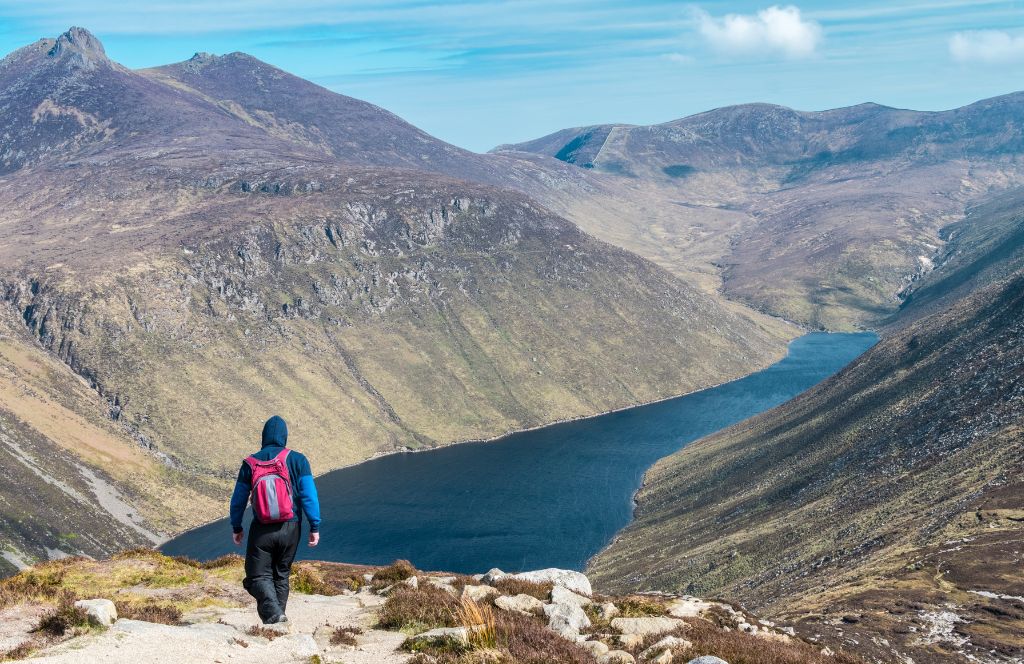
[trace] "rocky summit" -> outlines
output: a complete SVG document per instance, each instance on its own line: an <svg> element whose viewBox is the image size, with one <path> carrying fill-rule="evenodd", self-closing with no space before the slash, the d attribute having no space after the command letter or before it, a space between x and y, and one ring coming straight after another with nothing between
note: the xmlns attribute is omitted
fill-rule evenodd
<svg viewBox="0 0 1024 664"><path fill-rule="evenodd" d="M403 561L381 568L304 561L294 569L286 625L259 625L252 599L240 589L242 560L234 555L206 563L170 558L142 549L122 553L109 560L66 559L39 565L0 582L0 656L50 664L90 661L129 664L140 662L269 662L371 664L438 664L560 662L576 664L711 664L730 663L860 664L861 659L799 639L791 628L760 620L741 607L689 597L658 594L611 596L578 592L591 582L579 572L552 569L516 574L493 572L472 576L419 572Z"/></svg>

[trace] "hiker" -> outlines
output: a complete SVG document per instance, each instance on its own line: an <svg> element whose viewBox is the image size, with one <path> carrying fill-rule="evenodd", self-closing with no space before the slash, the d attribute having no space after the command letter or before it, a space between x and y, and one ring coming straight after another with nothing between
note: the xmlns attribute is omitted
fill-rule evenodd
<svg viewBox="0 0 1024 664"><path fill-rule="evenodd" d="M319 542L320 513L318 497L308 461L305 456L286 447L288 434L286 423L280 416L273 416L264 424L261 450L244 460L239 471L230 506L230 515L234 544L241 545L244 532L241 520L252 495L253 516L247 543L243 586L257 601L257 611L264 624L287 623L286 609L289 592L289 576L301 535L301 509L310 525L308 544L314 548Z"/></svg>

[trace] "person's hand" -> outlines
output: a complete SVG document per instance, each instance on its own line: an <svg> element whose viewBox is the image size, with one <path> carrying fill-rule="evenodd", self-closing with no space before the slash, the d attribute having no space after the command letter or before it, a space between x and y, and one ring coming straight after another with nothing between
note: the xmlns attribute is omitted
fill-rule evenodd
<svg viewBox="0 0 1024 664"><path fill-rule="evenodd" d="M232 540L236 546L241 546L244 534L244 531L240 531L232 534Z"/></svg>
<svg viewBox="0 0 1024 664"><path fill-rule="evenodd" d="M318 545L320 538L319 532L309 532L308 545L311 547L315 547Z"/></svg>

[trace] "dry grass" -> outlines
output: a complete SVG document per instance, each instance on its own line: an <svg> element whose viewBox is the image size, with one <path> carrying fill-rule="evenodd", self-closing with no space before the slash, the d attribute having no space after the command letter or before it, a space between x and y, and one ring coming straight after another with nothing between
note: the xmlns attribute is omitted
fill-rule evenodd
<svg viewBox="0 0 1024 664"><path fill-rule="evenodd" d="M123 618L167 625L182 625L182 609L170 604L153 602L135 602L117 601L115 603L119 618Z"/></svg>
<svg viewBox="0 0 1024 664"><path fill-rule="evenodd" d="M363 630L358 627L348 626L336 627L330 638L331 645L344 645L357 646L357 641L356 636L362 634Z"/></svg>
<svg viewBox="0 0 1024 664"><path fill-rule="evenodd" d="M525 594L546 602L550 597L554 584L550 582L539 583L526 580L507 577L495 582L493 586L503 594L513 596L520 594Z"/></svg>
<svg viewBox="0 0 1024 664"><path fill-rule="evenodd" d="M469 642L471 647L475 649L494 649L497 644L497 631L495 613L491 605L482 605L467 597L462 599L456 610L456 618L461 625L469 630Z"/></svg>
<svg viewBox="0 0 1024 664"><path fill-rule="evenodd" d="M509 612L501 612L497 621L497 639L500 648L509 655L509 661L518 664L595 664L594 658L577 644L564 639L548 629L544 620Z"/></svg>
<svg viewBox="0 0 1024 664"><path fill-rule="evenodd" d="M820 646L815 646L795 638L784 642L736 631L725 631L708 621L700 619L690 619L688 627L674 633L694 644L690 648L679 653L683 655L683 660L709 654L722 658L731 664L864 664L863 660L842 652L830 656L822 655ZM648 639L638 648L638 652L651 645L664 635Z"/></svg>
<svg viewBox="0 0 1024 664"><path fill-rule="evenodd" d="M384 629L408 631L422 631L439 627L453 627L458 625L456 614L459 601L446 591L430 585L425 584L417 589L405 587L399 588L390 594L379 612L379 626Z"/></svg>
<svg viewBox="0 0 1024 664"><path fill-rule="evenodd" d="M333 596L341 593L341 589L335 583L328 583L315 565L307 563L298 563L293 567L290 582L292 590L299 593Z"/></svg>
<svg viewBox="0 0 1024 664"><path fill-rule="evenodd" d="M282 633L274 629L260 625L254 625L246 629L245 633L250 636L264 638L271 641L283 635Z"/></svg>
<svg viewBox="0 0 1024 664"><path fill-rule="evenodd" d="M666 607L661 603L649 598L640 596L629 596L616 602L616 606L620 609L620 617L637 617L662 616L666 614Z"/></svg>

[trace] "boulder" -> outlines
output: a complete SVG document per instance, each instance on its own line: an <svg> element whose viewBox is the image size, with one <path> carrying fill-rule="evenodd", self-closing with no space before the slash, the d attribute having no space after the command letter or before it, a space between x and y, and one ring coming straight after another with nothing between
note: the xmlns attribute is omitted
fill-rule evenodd
<svg viewBox="0 0 1024 664"><path fill-rule="evenodd" d="M451 643L461 645L469 645L469 640L470 630L465 627L452 627L450 628L437 628L409 637L408 642L411 649L415 650L418 646L437 645L447 643Z"/></svg>
<svg viewBox="0 0 1024 664"><path fill-rule="evenodd" d="M715 604L693 597L683 597L676 599L669 603L667 608L669 615L679 618L696 617L700 617Z"/></svg>
<svg viewBox="0 0 1024 664"><path fill-rule="evenodd" d="M538 583L552 582L555 586L562 587L582 595L592 596L592 587L588 578L583 574L577 571L552 568L526 572L510 575L515 578Z"/></svg>
<svg viewBox="0 0 1024 664"><path fill-rule="evenodd" d="M600 605L598 609L598 615L602 620L609 621L618 615L621 611L611 602L607 602Z"/></svg>
<svg viewBox="0 0 1024 664"><path fill-rule="evenodd" d="M687 664L729 664L728 662L722 659L715 656L705 655L690 660Z"/></svg>
<svg viewBox="0 0 1024 664"><path fill-rule="evenodd" d="M625 618L619 617L611 620L611 626L622 634L635 634L643 636L662 634L673 631L686 625L685 621L677 618L665 617L647 617Z"/></svg>
<svg viewBox="0 0 1024 664"><path fill-rule="evenodd" d="M425 580L428 585L441 589L453 595L459 594L453 585L456 577L426 577Z"/></svg>
<svg viewBox="0 0 1024 664"><path fill-rule="evenodd" d="M549 621L548 627L564 638L574 640L578 637L581 629L585 629L591 625L589 618L580 607L573 604L545 604L543 610Z"/></svg>
<svg viewBox="0 0 1024 664"><path fill-rule="evenodd" d="M527 615L535 615L543 610L544 606L543 602L529 595L524 594L520 594L512 597L508 596L500 596L495 599L495 605L499 608L508 611L512 611Z"/></svg>
<svg viewBox="0 0 1024 664"><path fill-rule="evenodd" d="M599 658L610 651L609 647L601 641L585 641L580 645L596 658Z"/></svg>
<svg viewBox="0 0 1024 664"><path fill-rule="evenodd" d="M563 587L559 586L555 586L552 591L551 596L551 602L557 604L567 603L582 607L588 606L593 604L592 600Z"/></svg>
<svg viewBox="0 0 1024 664"><path fill-rule="evenodd" d="M88 618L89 623L96 626L107 627L113 624L118 618L116 607L113 602L107 599L96 598L96 599L77 600L73 605L85 611Z"/></svg>
<svg viewBox="0 0 1024 664"><path fill-rule="evenodd" d="M474 576L479 581L485 584L491 585L501 578L502 578L508 575L498 568L493 568L478 578Z"/></svg>
<svg viewBox="0 0 1024 664"><path fill-rule="evenodd" d="M652 664L671 664L673 660L673 655L671 650L666 649L657 656L649 660Z"/></svg>
<svg viewBox="0 0 1024 664"><path fill-rule="evenodd" d="M599 664L635 664L635 658L630 653L620 650L613 650L599 657L598 660Z"/></svg>
<svg viewBox="0 0 1024 664"><path fill-rule="evenodd" d="M463 589L462 594L462 598L468 598L475 602L483 602L493 596L500 594L496 588L486 585L466 585Z"/></svg>
<svg viewBox="0 0 1024 664"><path fill-rule="evenodd" d="M692 646L691 642L685 639L674 636L666 636L639 654L641 660L647 660L661 655L664 651L668 650L688 648ZM671 653L668 661L671 661Z"/></svg>

